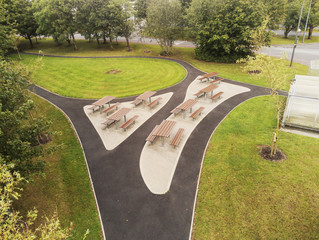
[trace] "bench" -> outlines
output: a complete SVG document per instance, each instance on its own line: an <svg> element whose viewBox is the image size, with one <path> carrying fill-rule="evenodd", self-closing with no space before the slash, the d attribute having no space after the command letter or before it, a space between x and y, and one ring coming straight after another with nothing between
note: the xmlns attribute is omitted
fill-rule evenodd
<svg viewBox="0 0 319 240"><path fill-rule="evenodd" d="M199 115L200 115L204 108L205 107L201 107L195 111L190 117L191 118L193 118L193 120Z"/></svg>
<svg viewBox="0 0 319 240"><path fill-rule="evenodd" d="M97 109L95 108L100 109L100 108L101 107L94 105L88 108L88 109L93 111L94 114L94 111Z"/></svg>
<svg viewBox="0 0 319 240"><path fill-rule="evenodd" d="M220 83L221 81L221 80L225 79L220 77L216 79L215 79L209 82L212 83Z"/></svg>
<svg viewBox="0 0 319 240"><path fill-rule="evenodd" d="M124 129L125 132L127 128L134 123L135 123L135 119L138 118L138 115L136 115L134 116L128 120L121 126L119 127L122 128Z"/></svg>
<svg viewBox="0 0 319 240"><path fill-rule="evenodd" d="M174 115L178 114L181 110L182 109L176 108L174 109L169 113L174 113Z"/></svg>
<svg viewBox="0 0 319 240"><path fill-rule="evenodd" d="M194 95L199 98L200 97L204 95L205 93L201 91L198 92L194 94Z"/></svg>
<svg viewBox="0 0 319 240"><path fill-rule="evenodd" d="M201 82L206 81L210 80L209 79L208 77L201 77L197 79L201 81Z"/></svg>
<svg viewBox="0 0 319 240"><path fill-rule="evenodd" d="M212 100L219 99L223 93L224 92L220 92L214 95L210 98Z"/></svg>
<svg viewBox="0 0 319 240"><path fill-rule="evenodd" d="M156 125L155 127L150 134L146 139L147 142L153 143L154 139L155 141L156 135L154 135L155 131L158 129L159 125Z"/></svg>
<svg viewBox="0 0 319 240"><path fill-rule="evenodd" d="M151 108L155 106L155 104L159 104L159 101L163 98L159 97L147 105Z"/></svg>
<svg viewBox="0 0 319 240"><path fill-rule="evenodd" d="M108 113L115 109L117 110L119 105L121 104L118 102L116 103L110 107L104 110L104 111L102 112L107 113L108 116Z"/></svg>
<svg viewBox="0 0 319 240"><path fill-rule="evenodd" d="M179 128L176 134L170 144L170 145L174 146L174 148L178 145L181 139L182 135L184 131L184 130L183 128Z"/></svg>
<svg viewBox="0 0 319 240"><path fill-rule="evenodd" d="M140 99L136 99L130 104L134 104L136 106L140 104L141 102L142 104L142 100Z"/></svg>
<svg viewBox="0 0 319 240"><path fill-rule="evenodd" d="M102 123L103 124L107 126L105 127L108 127L116 121L114 120L112 120L108 119L108 120Z"/></svg>

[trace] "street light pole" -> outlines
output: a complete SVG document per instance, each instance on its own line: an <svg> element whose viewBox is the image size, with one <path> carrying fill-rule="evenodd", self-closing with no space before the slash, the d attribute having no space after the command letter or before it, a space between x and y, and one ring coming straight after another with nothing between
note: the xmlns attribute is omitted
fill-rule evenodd
<svg viewBox="0 0 319 240"><path fill-rule="evenodd" d="M293 50L291 58L290 67L292 67L293 60L294 56L295 49L298 43L298 33L301 31L300 28L301 19L303 11L305 0L303 0L303 2L301 10L299 19L298 23L298 27L297 28L295 42L293 48Z"/></svg>
<svg viewBox="0 0 319 240"><path fill-rule="evenodd" d="M302 43L304 43L306 32L309 18L310 14L311 7L312 1L313 0L310 0L309 8L307 18L304 32L303 37Z"/></svg>

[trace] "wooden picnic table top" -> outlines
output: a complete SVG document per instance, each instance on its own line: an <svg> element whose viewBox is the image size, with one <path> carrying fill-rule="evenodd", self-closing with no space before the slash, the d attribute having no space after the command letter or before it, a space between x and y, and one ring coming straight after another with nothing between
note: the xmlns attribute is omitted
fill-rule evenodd
<svg viewBox="0 0 319 240"><path fill-rule="evenodd" d="M176 123L176 121L167 120L163 120L161 124L160 124L156 130L153 135L155 135L159 137L169 137L170 134L172 130Z"/></svg>
<svg viewBox="0 0 319 240"><path fill-rule="evenodd" d="M129 108L121 108L121 109L108 117L106 118L110 120L118 121L132 109Z"/></svg>
<svg viewBox="0 0 319 240"><path fill-rule="evenodd" d="M214 72L210 72L212 73L208 73L202 76L202 78L208 78L216 76L220 74L221 73Z"/></svg>
<svg viewBox="0 0 319 240"><path fill-rule="evenodd" d="M200 90L200 92L202 92L207 93L212 91L218 87L219 86L215 85L212 84Z"/></svg>
<svg viewBox="0 0 319 240"><path fill-rule="evenodd" d="M105 96L104 98L100 99L93 103L92 104L92 105L99 106L100 106L109 102L113 100L114 99L116 98L112 96Z"/></svg>
<svg viewBox="0 0 319 240"><path fill-rule="evenodd" d="M191 108L191 107L197 103L197 100L195 99L188 99L188 100L181 104L177 107L175 108L186 111Z"/></svg>
<svg viewBox="0 0 319 240"><path fill-rule="evenodd" d="M147 99L157 93L155 92L157 91L147 91L137 97L136 99L143 100L143 101L147 100Z"/></svg>

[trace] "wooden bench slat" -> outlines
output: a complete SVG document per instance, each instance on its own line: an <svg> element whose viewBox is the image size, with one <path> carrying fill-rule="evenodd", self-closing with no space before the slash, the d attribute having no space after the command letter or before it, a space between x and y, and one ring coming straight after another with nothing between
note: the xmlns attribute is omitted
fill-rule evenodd
<svg viewBox="0 0 319 240"><path fill-rule="evenodd" d="M214 100L215 99L220 98L223 93L224 92L220 92L216 94L211 97L210 99Z"/></svg>
<svg viewBox="0 0 319 240"><path fill-rule="evenodd" d="M174 109L169 113L173 113L176 114L180 112L182 110L180 109L176 108Z"/></svg>
<svg viewBox="0 0 319 240"><path fill-rule="evenodd" d="M211 81L210 82L210 83L214 83L219 82L220 84L220 80L221 81L225 78L220 77Z"/></svg>
<svg viewBox="0 0 319 240"><path fill-rule="evenodd" d="M189 117L194 119L199 115L200 115L204 108L205 107L201 107L195 111L195 112Z"/></svg>
<svg viewBox="0 0 319 240"><path fill-rule="evenodd" d="M136 118L138 118L138 115L136 115L134 116L125 122L120 128L123 128L125 130L132 124L134 123Z"/></svg>
<svg viewBox="0 0 319 240"><path fill-rule="evenodd" d="M121 104L118 102L116 103L110 107L104 110L103 112L106 113L110 112L112 110L117 109L117 107Z"/></svg>
<svg viewBox="0 0 319 240"><path fill-rule="evenodd" d="M156 125L152 131L146 139L146 141L150 142L151 144L153 142L156 137L157 136L153 134L157 131L157 130L159 126L160 125Z"/></svg>
<svg viewBox="0 0 319 240"><path fill-rule="evenodd" d="M200 97L204 95L204 92L200 91L194 94L196 97Z"/></svg>
<svg viewBox="0 0 319 240"><path fill-rule="evenodd" d="M150 107L151 107L155 106L156 102L158 105L159 102L162 98L163 97L159 97L153 101L149 104L147 105Z"/></svg>
<svg viewBox="0 0 319 240"><path fill-rule="evenodd" d="M176 134L170 144L171 145L175 147L178 145L181 139L183 132L184 132L184 128L179 128Z"/></svg>
<svg viewBox="0 0 319 240"><path fill-rule="evenodd" d="M109 119L108 120L102 123L103 124L107 126L105 127L109 127L113 122L114 124L115 120Z"/></svg>
<svg viewBox="0 0 319 240"><path fill-rule="evenodd" d="M143 102L142 101L141 99L136 99L132 102L130 103L133 104L137 106L138 105Z"/></svg>

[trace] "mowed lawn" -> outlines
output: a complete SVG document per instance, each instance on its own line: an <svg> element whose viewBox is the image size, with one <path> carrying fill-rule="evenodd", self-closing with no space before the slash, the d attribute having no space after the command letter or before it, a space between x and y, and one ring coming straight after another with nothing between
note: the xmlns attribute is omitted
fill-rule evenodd
<svg viewBox="0 0 319 240"><path fill-rule="evenodd" d="M238 107L223 121L214 134L210 142L204 161L200 182L196 210L193 235L192 240L228 239L318 239L319 233L319 139L302 136L284 132L280 132L279 139L279 148L283 150L287 157L285 161L278 163L265 160L258 155L258 145L270 144L273 130L276 125L274 105L270 96L251 99Z"/></svg>
<svg viewBox="0 0 319 240"><path fill-rule="evenodd" d="M161 50L158 45L145 45L147 52L144 52L141 44L131 44L132 50L128 53L124 43L119 43L118 45L114 45L114 49L110 49L109 44L102 44L99 48L95 42L90 43L84 40L78 40L77 43L80 50L75 51L65 43L58 46L50 39L38 41L38 42L33 49L30 49L27 44L24 47L24 51L28 52L37 53L42 50L43 54L71 56L159 56ZM269 82L265 79L257 79L252 77L242 70L243 64L229 64L208 62L197 60L193 48L188 48L174 47L173 52L175 53L170 58L186 61L204 72L219 72L221 77L252 84L267 87L269 87ZM287 68L281 70L289 75L289 76L283 90L289 91L290 82L296 74L303 75L307 75L309 67L301 64L294 63L292 68L289 67L290 61L288 60L281 60L285 61ZM26 58L24 54L22 58Z"/></svg>
<svg viewBox="0 0 319 240"><path fill-rule="evenodd" d="M55 93L65 96L91 99L100 98L107 95L118 97L125 97L140 94L149 90L156 90L168 87L182 81L186 75L186 70L180 65L174 62L165 60L141 58L128 58L124 59L114 58L68 58L42 57L42 67L35 70L33 82ZM27 65L31 64L35 64L35 60L38 56L24 55L22 63Z"/></svg>
<svg viewBox="0 0 319 240"><path fill-rule="evenodd" d="M69 122L62 112L46 101L32 94L32 98L36 105L36 111L31 114L34 116L42 115L52 122L51 131L59 133L57 136L51 136L52 141L43 147L52 147L52 144L57 145L62 145L62 148L43 157L47 164L46 165L44 175L35 177L33 181L23 186L22 197L15 204L15 209L26 215L26 212L34 207L39 211L39 216L36 222L36 226L44 221L45 216L51 216L56 210L63 227L68 227L73 221L74 233L72 239L77 240L82 238L88 228L90 232L86 240L92 240L103 239L97 210L82 149Z"/></svg>

